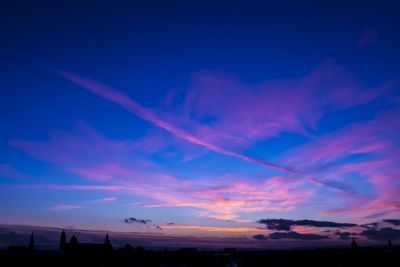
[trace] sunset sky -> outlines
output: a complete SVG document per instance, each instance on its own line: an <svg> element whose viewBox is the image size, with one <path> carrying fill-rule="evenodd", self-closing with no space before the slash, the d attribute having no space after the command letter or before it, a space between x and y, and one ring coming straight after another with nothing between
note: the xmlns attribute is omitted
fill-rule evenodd
<svg viewBox="0 0 400 267"><path fill-rule="evenodd" d="M259 1L113 1L106 4L95 1L10 1L2 6L0 13L1 40L0 47L0 224L25 225L141 233L159 236L218 238L246 238L253 246L282 239L286 241L345 240L352 236L368 241L400 238L400 18L400 4L395 1L299 1L277 1L263 4Z"/></svg>

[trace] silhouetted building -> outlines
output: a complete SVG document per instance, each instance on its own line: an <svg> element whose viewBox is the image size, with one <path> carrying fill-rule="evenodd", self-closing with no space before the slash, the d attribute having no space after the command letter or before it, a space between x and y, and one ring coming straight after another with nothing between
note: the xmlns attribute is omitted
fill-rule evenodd
<svg viewBox="0 0 400 267"><path fill-rule="evenodd" d="M71 251L76 251L78 248L78 240L76 236L74 235L73 235L70 240L70 241L68 245L68 249Z"/></svg>
<svg viewBox="0 0 400 267"><path fill-rule="evenodd" d="M22 246L12 245L7 248L7 252L12 255L23 255L27 253L27 248L26 246Z"/></svg>
<svg viewBox="0 0 400 267"><path fill-rule="evenodd" d="M66 249L66 234L64 230L63 230L60 237L60 241L59 250L61 251L65 251Z"/></svg>
<svg viewBox="0 0 400 267"><path fill-rule="evenodd" d="M105 239L104 246L105 250L112 250L113 248L111 244L110 239L108 234L107 232Z"/></svg>
<svg viewBox="0 0 400 267"><path fill-rule="evenodd" d="M34 234L32 231L29 241L28 250L31 252L35 251L34 250Z"/></svg>
<svg viewBox="0 0 400 267"><path fill-rule="evenodd" d="M355 242L355 238L353 236L351 245L352 249L355 249L359 247L356 241Z"/></svg>
<svg viewBox="0 0 400 267"><path fill-rule="evenodd" d="M390 240L388 240L387 251L391 252L393 249L392 241Z"/></svg>
<svg viewBox="0 0 400 267"><path fill-rule="evenodd" d="M132 252L133 251L133 247L129 244L126 244L123 249L125 252Z"/></svg>
<svg viewBox="0 0 400 267"><path fill-rule="evenodd" d="M77 236L73 235L68 244L66 241L66 235L63 230L60 237L60 251L68 254L89 255L101 255L108 254L114 250L114 249L111 243L110 238L108 234L105 235L104 243L78 243Z"/></svg>

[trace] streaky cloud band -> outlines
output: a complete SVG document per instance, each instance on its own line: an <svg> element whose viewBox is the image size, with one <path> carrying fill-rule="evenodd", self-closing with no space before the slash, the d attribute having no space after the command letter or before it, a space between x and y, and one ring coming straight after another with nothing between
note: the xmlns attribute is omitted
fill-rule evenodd
<svg viewBox="0 0 400 267"><path fill-rule="evenodd" d="M256 158L246 155L225 149L203 140L191 134L184 130L179 128L160 118L150 110L146 108L125 94L99 82L79 76L70 72L61 71L57 71L57 73L85 89L109 101L117 104L139 117L151 123L156 126L165 130L186 141L206 148L217 153L241 159L247 161L260 164L279 170L292 173L298 173L291 168L273 163L265 160Z"/></svg>

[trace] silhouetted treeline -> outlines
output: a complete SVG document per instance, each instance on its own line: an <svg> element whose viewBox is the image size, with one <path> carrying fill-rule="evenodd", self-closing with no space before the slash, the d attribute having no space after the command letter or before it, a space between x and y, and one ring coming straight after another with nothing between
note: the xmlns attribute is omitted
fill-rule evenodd
<svg viewBox="0 0 400 267"><path fill-rule="evenodd" d="M80 243L74 234L67 243L67 234L63 231L60 237L59 250L36 250L34 234L30 236L27 246L11 246L7 249L0 250L0 267L17 266L102 266L172 267L176 266L183 267L220 267L287 266L397 266L400 262L400 247L394 247L391 241L384 247L360 247L353 237L349 248L335 249L302 249L280 250L239 250L232 248L221 250L198 250L194 248L184 248L176 250L152 250L139 247L135 248L128 244L124 248L114 249L111 243L110 236L106 235L103 243Z"/></svg>
<svg viewBox="0 0 400 267"><path fill-rule="evenodd" d="M32 252L27 249L19 249L11 248L0 251L0 266L4 267L9 266L125 266L171 266L203 266L207 267L218 266L339 266L396 266L400 261L400 252L398 248L394 248L390 249L382 248L334 249L282 250L250 251L237 251L233 250L219 251L200 251L188 248L177 250L148 250L141 248L134 248L127 246L124 248L106 252L94 249L87 249L79 250L69 253L62 253L57 250L52 250L36 251Z"/></svg>

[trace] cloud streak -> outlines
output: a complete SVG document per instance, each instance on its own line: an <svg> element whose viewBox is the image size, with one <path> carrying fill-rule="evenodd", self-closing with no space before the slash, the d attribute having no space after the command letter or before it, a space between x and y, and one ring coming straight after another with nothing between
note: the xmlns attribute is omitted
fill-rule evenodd
<svg viewBox="0 0 400 267"><path fill-rule="evenodd" d="M193 144L203 147L220 154L233 157L279 170L296 175L315 185L329 187L337 190L355 193L353 189L348 187L344 184L326 181L308 175L294 168L273 163L259 158L253 157L247 155L223 148L205 139L198 138L199 135L194 135L182 129L163 119L150 110L146 108L125 94L97 81L79 76L73 73L60 71L59 74L85 89L109 101L117 104L139 117L166 131L171 133L181 139ZM340 72L336 65L329 63L322 66L316 73L313 73L302 83L298 86L302 88L310 83L313 84L312 80L317 80L318 82L331 72ZM372 92L362 97L366 99L361 101L367 101L375 97L376 93ZM337 101L342 99L343 97L348 98L348 96L338 96L334 95L330 101ZM295 106L290 112L295 112L299 107ZM284 116L287 112L283 110L281 115ZM200 134L200 136L207 136L207 134ZM253 128L250 124L249 129Z"/></svg>
<svg viewBox="0 0 400 267"><path fill-rule="evenodd" d="M164 229L173 229L198 230L212 232L227 232L242 233L263 232L264 230L254 227L230 227L210 226L190 225L162 225L164 226L160 226Z"/></svg>
<svg viewBox="0 0 400 267"><path fill-rule="evenodd" d="M79 204L63 204L52 206L50 209L54 211L60 211L77 209L84 208L94 204L101 204L114 202L117 198L115 197L105 197L107 198L96 199L83 202Z"/></svg>
<svg viewBox="0 0 400 267"><path fill-rule="evenodd" d="M61 205L56 205L52 207L51 206L51 210L58 211L70 210L79 209L83 207L79 205L71 205L63 204Z"/></svg>
<svg viewBox="0 0 400 267"><path fill-rule="evenodd" d="M280 165L264 160L256 158L225 149L203 140L163 120L150 110L144 107L125 94L99 82L90 79L84 78L69 72L60 71L58 73L85 89L107 100L117 104L139 117L149 122L158 127L163 129L188 142L194 144L204 147L210 150L221 154L264 165L276 169L288 172L294 172L291 168Z"/></svg>

